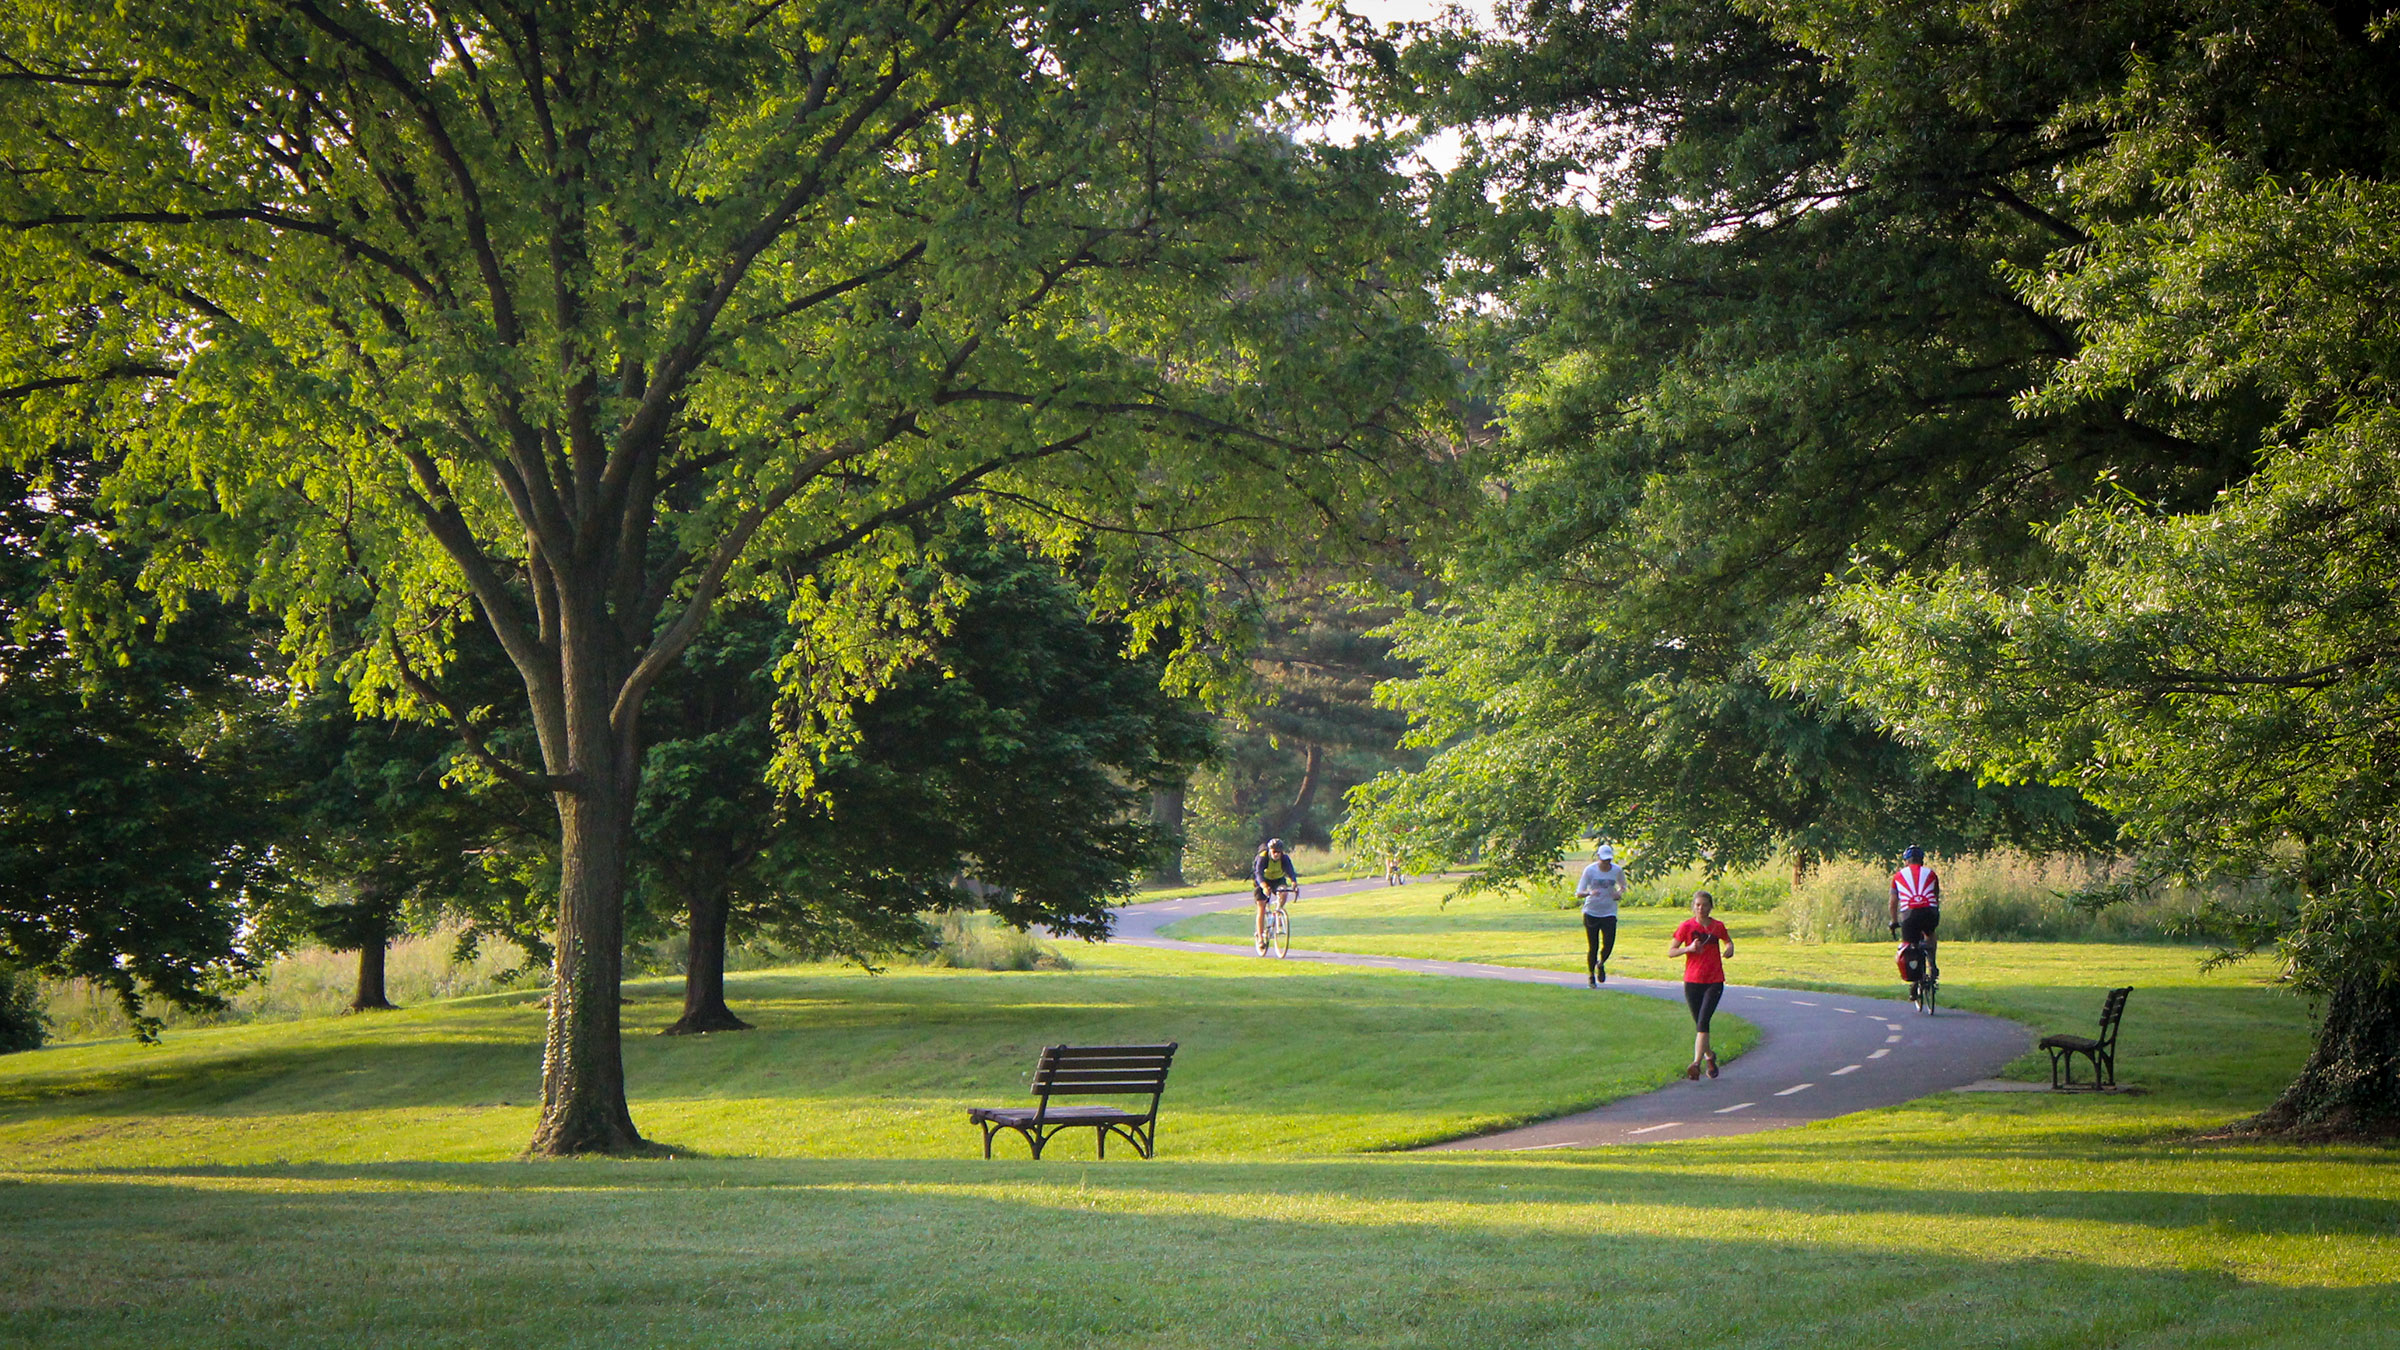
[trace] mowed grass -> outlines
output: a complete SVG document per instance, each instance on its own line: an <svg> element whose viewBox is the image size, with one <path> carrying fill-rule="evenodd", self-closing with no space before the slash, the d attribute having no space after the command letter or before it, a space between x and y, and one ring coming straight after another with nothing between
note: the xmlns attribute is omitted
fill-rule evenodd
<svg viewBox="0 0 2400 1350"><path fill-rule="evenodd" d="M1644 1147L1514 1155L1328 1154L1319 1150L1389 1147L1428 1102L1467 1120L1625 1047L1632 1081L1681 1063L1682 1010L1653 1000L1213 957L1072 948L1082 968L1062 973L737 976L737 1001L763 1029L699 1043L630 1039L637 1118L651 1135L720 1156L562 1163L506 1161L530 1127L535 1010L488 999L395 1015L175 1036L165 1047L73 1046L0 1062L0 1344L79 1346L1594 1346L2383 1347L2400 1312L2400 1175L2390 1150L2195 1143L2194 1134L2265 1102L2300 1060L2295 1004L2221 974L2169 988L2271 1046L2256 1052L2128 1016L2128 1078L2144 1030L2176 1049L2146 1051L2140 1096L1959 1093L1786 1132ZM1012 1093L1035 1045L1087 1033L1184 1039L1159 1160L809 1157L724 1154L954 1152L955 1104ZM638 1028L665 1021L669 990L645 984L627 1013ZM2189 971L2189 951L2135 948L2121 962ZM457 1120L454 1163L414 1140ZM1301 920L1303 939L1332 927L1329 900ZM2021 948L2017 968L2039 975L2054 954ZM1528 928L1515 959L1545 963ZM1588 1094L1579 1081L1547 1088L1559 1102ZM2091 992L2059 974L2061 998Z"/></svg>
<svg viewBox="0 0 2400 1350"><path fill-rule="evenodd" d="M2178 944L2118 942L1953 942L1943 943L1941 995L1946 1006L2010 1017L2036 1030L2093 1034L2106 989L2134 986L2120 1041L2120 1079L2166 1098L2192 1120L2254 1112L2306 1057L2312 1030L2306 1005L2273 984L2275 969L2262 959L2203 972L2208 948ZM1584 938L1578 913L1505 895L1450 899L1449 884L1432 883L1303 900L1295 909L1295 947L1580 971L1584 963ZM1732 982L1904 998L1889 942L1801 944L1787 939L1776 913L1720 914L1734 939L1735 955L1725 966ZM1665 954L1684 910L1632 907L1622 912L1611 976L1680 981L1683 961ZM1246 942L1251 918L1247 910L1198 916L1169 927L1166 936L1209 942ZM2048 1055L2035 1053L2010 1066L2010 1077L2048 1081Z"/></svg>
<svg viewBox="0 0 2400 1350"><path fill-rule="evenodd" d="M1593 1018L1556 992L1396 974L1372 978L1245 958L1204 958L1074 945L1075 971L995 974L898 967L880 976L834 966L733 975L732 1001L757 1030L695 1038L652 1035L679 1011L680 982L653 979L628 985L626 1068L639 1127L670 1149L710 1156L978 1157L981 1135L963 1119L967 1106L1025 1104L1030 1068L1045 1043L1179 1042L1160 1145L1169 1157L1393 1150L1570 1111L1671 1082L1688 1054L1680 1011L1644 1005ZM391 1013L171 1033L159 1046L89 1043L0 1058L0 1159L49 1167L510 1159L534 1128L543 1014L533 995L495 995ZM1055 1145L1064 1158L1093 1153L1088 1130Z"/></svg>

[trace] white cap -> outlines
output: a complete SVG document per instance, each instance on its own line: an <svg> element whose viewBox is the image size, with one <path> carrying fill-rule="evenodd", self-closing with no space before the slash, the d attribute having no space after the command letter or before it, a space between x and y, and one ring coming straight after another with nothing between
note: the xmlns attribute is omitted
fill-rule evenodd
<svg viewBox="0 0 2400 1350"><path fill-rule="evenodd" d="M1601 861L1613 861L1615 857L1613 847L1606 845L1600 845L1596 852L1596 858Z"/></svg>

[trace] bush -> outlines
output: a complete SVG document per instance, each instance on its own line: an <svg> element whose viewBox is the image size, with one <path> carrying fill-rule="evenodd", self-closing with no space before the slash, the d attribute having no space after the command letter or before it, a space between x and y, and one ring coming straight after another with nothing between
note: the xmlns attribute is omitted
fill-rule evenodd
<svg viewBox="0 0 2400 1350"><path fill-rule="evenodd" d="M49 1023L44 1011L40 982L33 976L0 966L0 1054L40 1048L48 1038Z"/></svg>
<svg viewBox="0 0 2400 1350"><path fill-rule="evenodd" d="M999 923L988 915L960 910L946 910L930 927L934 945L924 958L925 964L939 967L996 971L1071 970L1071 963L1060 951L1027 932Z"/></svg>

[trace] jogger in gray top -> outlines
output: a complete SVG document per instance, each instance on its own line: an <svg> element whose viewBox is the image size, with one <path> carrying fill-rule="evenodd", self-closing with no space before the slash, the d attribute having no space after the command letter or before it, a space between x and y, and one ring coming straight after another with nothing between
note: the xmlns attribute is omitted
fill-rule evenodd
<svg viewBox="0 0 2400 1350"><path fill-rule="evenodd" d="M1613 848L1604 844L1597 849L1594 862L1584 869L1575 894L1582 899L1581 911L1587 939L1587 986L1594 987L1606 981L1605 962L1613 952L1617 926L1618 904L1626 888L1626 873L1615 861Z"/></svg>

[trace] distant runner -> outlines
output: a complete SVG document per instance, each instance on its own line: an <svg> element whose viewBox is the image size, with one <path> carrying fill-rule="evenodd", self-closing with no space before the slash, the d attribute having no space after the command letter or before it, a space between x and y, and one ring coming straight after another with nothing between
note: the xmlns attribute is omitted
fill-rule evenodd
<svg viewBox="0 0 2400 1350"><path fill-rule="evenodd" d="M1891 926L1904 942L1919 942L1925 949L1928 974L1938 979L1937 938L1941 892L1939 875L1924 860L1924 852L1920 846L1910 845L1903 852L1903 866L1892 875L1890 895Z"/></svg>
<svg viewBox="0 0 2400 1350"><path fill-rule="evenodd" d="M1704 1068L1710 1078L1718 1077L1718 1063L1710 1047L1710 1022L1726 987L1722 960L1733 956L1733 945L1725 925L1712 919L1713 895L1704 890L1696 892L1692 903L1693 917L1682 922L1674 934L1669 954L1685 956L1684 990L1696 1031L1694 1058L1687 1070L1687 1079L1697 1079Z"/></svg>
<svg viewBox="0 0 2400 1350"><path fill-rule="evenodd" d="M1587 987L1595 988L1606 981L1605 963L1613 952L1618 921L1618 906L1626 886L1625 871L1615 862L1613 847L1602 845L1596 851L1595 860L1584 869L1575 894L1582 900L1581 912L1587 939Z"/></svg>

